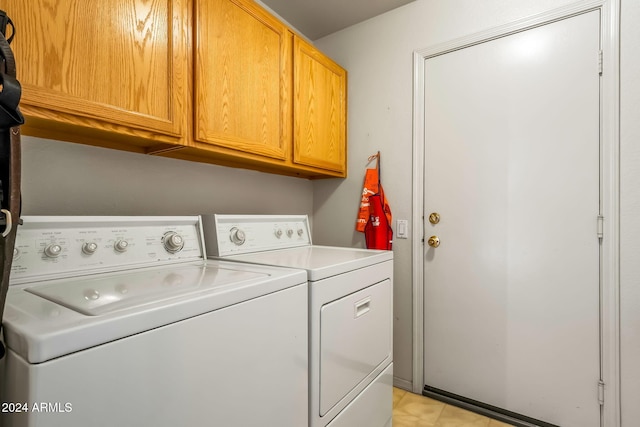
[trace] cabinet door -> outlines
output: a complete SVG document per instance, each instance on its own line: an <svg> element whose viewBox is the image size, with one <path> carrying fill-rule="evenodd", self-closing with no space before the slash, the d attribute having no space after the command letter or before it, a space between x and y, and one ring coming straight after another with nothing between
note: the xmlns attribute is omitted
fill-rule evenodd
<svg viewBox="0 0 640 427"><path fill-rule="evenodd" d="M3 0L2 9L6 11L16 25L16 36L12 44L18 69L18 78L23 86L22 109L27 117L27 126L43 121L97 128L109 131L125 128L132 129L130 135L142 130L176 137L183 133L183 110L187 78L185 17L187 9L186 0L28 0Z"/></svg>
<svg viewBox="0 0 640 427"><path fill-rule="evenodd" d="M291 33L284 25L251 2L244 0L196 0L195 22L196 29L195 82L195 137L197 141L246 153L284 160L290 157L291 135Z"/></svg>
<svg viewBox="0 0 640 427"><path fill-rule="evenodd" d="M346 173L346 84L347 76L346 71L311 45L296 36L294 43L294 162L298 164L342 173Z"/></svg>

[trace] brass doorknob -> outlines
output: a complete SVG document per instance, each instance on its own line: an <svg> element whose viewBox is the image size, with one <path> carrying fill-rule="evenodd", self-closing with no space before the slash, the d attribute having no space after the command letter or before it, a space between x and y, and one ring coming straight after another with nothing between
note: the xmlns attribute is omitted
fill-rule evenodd
<svg viewBox="0 0 640 427"><path fill-rule="evenodd" d="M440 240L438 236L431 236L428 240L428 245L431 247L435 248L439 247L440 243Z"/></svg>

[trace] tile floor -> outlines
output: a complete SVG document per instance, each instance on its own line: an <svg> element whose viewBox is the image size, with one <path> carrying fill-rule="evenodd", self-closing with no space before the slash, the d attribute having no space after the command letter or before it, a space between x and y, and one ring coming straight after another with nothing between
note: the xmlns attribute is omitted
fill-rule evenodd
<svg viewBox="0 0 640 427"><path fill-rule="evenodd" d="M393 427L510 427L510 425L454 406L400 389L394 387L393 392Z"/></svg>

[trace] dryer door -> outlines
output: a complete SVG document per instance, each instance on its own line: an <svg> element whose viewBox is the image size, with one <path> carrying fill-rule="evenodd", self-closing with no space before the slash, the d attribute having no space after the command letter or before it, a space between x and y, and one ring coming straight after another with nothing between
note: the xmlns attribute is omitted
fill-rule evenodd
<svg viewBox="0 0 640 427"><path fill-rule="evenodd" d="M392 349L392 293L391 280L385 280L322 306L320 318L320 416L324 416L328 411L390 356Z"/></svg>

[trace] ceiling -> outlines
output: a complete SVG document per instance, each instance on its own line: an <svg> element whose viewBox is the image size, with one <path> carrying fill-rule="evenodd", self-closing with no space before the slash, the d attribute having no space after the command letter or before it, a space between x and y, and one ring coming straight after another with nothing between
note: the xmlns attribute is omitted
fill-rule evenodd
<svg viewBox="0 0 640 427"><path fill-rule="evenodd" d="M305 36L312 40L316 40L322 37L368 19L416 0L261 0L261 2L274 11Z"/></svg>

